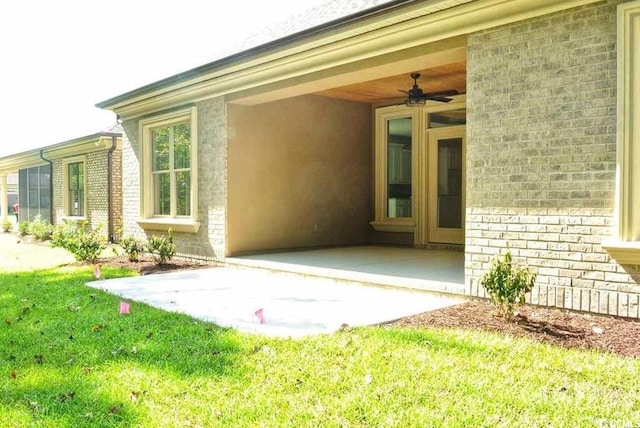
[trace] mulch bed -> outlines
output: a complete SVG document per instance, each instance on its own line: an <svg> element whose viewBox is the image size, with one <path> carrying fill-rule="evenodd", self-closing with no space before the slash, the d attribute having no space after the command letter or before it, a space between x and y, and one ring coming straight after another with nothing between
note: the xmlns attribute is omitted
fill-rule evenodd
<svg viewBox="0 0 640 428"><path fill-rule="evenodd" d="M164 273L179 270L189 270L220 266L213 262L203 260L189 259L174 257L167 263L163 265L158 265L153 261L151 257L147 256L140 257L139 261L133 262L129 261L126 257L122 256L99 259L96 263L105 266L109 266L127 268L137 271L141 275Z"/></svg>
<svg viewBox="0 0 640 428"><path fill-rule="evenodd" d="M518 313L511 322L494 315L494 310L489 301L477 299L463 304L404 318L388 324L393 326L405 328L420 328L433 327L488 331L518 337L526 337L534 340L568 348L583 349L593 349L629 357L640 358L640 321L600 315L573 312L559 309L526 305L518 308ZM158 266L148 257L143 257L139 262L130 262L124 257L100 259L99 264L131 268L143 275L190 269L195 269L219 266L212 262L175 258L169 263L163 266Z"/></svg>
<svg viewBox="0 0 640 428"><path fill-rule="evenodd" d="M416 328L434 327L489 331L517 337L526 337L534 340L568 348L583 349L593 349L630 357L640 358L640 321L600 315L573 312L559 309L526 305L518 308L518 312L512 321L497 317L491 304L486 300L474 300L463 304L404 318L390 324L397 327Z"/></svg>

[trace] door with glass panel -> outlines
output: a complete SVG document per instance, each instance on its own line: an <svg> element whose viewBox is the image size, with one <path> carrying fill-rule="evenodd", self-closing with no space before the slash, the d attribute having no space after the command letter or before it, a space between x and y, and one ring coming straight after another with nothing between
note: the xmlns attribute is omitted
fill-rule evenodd
<svg viewBox="0 0 640 428"><path fill-rule="evenodd" d="M430 242L437 243L464 244L465 170L465 126L456 126L446 128L432 129L428 131L428 192L427 200L428 212L428 234Z"/></svg>

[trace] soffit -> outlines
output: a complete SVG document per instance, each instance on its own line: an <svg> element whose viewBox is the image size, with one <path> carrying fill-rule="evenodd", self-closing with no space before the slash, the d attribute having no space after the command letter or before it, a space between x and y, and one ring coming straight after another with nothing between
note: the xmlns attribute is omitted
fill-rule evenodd
<svg viewBox="0 0 640 428"><path fill-rule="evenodd" d="M407 90L412 87L413 81L408 73L404 73L388 77L320 91L314 94L322 96L372 104L405 97L399 90ZM461 94L466 93L466 62L462 61L427 69L413 70L421 74L417 84L426 93L450 90L456 90Z"/></svg>

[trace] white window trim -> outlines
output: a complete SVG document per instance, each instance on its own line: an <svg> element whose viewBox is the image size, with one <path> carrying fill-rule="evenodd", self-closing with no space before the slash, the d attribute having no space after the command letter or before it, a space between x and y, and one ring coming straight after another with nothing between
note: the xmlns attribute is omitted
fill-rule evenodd
<svg viewBox="0 0 640 428"><path fill-rule="evenodd" d="M197 233L200 225L198 221L198 181L197 112L196 106L147 118L139 122L139 131L141 146L140 151L141 155L140 162L140 218L137 223L144 229L151 230L166 231L170 229L177 232ZM165 126L184 121L189 121L190 125L191 145L191 196L190 217L154 216L152 167L152 155L151 134L152 130L158 127Z"/></svg>
<svg viewBox="0 0 640 428"><path fill-rule="evenodd" d="M65 220L79 222L87 221L88 207L87 201L88 197L87 190L87 167L86 156L79 156L75 157L63 159L62 164L62 176L63 180L62 184L63 188L63 215L62 219ZM84 216L75 216L70 214L69 205L69 165L75 163L83 163L84 173L84 199L83 208Z"/></svg>
<svg viewBox="0 0 640 428"><path fill-rule="evenodd" d="M616 230L613 238L605 240L602 245L620 264L640 265L640 125L637 112L640 104L640 0L618 5L617 28L618 35L617 44L617 78L617 115L618 121L617 142L616 223Z"/></svg>

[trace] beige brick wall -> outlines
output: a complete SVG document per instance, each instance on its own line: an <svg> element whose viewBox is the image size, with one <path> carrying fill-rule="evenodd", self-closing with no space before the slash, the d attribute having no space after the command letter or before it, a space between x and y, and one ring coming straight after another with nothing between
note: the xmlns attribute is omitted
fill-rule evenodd
<svg viewBox="0 0 640 428"><path fill-rule="evenodd" d="M226 205L226 107L223 97L204 101L197 103L198 128L198 214L201 225L198 233L174 233L174 240L177 251L180 255L219 260L224 260L226 225L225 227ZM123 215L123 234L136 236L143 239L158 232L147 233L136 224L140 214L140 165L139 158L140 148L138 120L124 122L122 175Z"/></svg>
<svg viewBox="0 0 640 428"><path fill-rule="evenodd" d="M52 161L52 199L51 203L52 207L52 218L51 220L52 224L61 223L64 216L63 203L63 180L62 159L57 159Z"/></svg>
<svg viewBox="0 0 640 428"><path fill-rule="evenodd" d="M531 297L540 302L600 312L621 313L637 317L640 289L638 267L618 265L601 247L602 240L613 233L613 212L615 196L616 143L616 5L619 1L607 1L471 35L468 40L468 78L466 265L466 277L472 293L476 293L480 276L488 269L492 256L509 248L518 262L532 265L538 273L537 288Z"/></svg>
<svg viewBox="0 0 640 428"><path fill-rule="evenodd" d="M136 222L139 217L140 199L140 165L139 156L140 150L138 138L138 121L125 121L122 125L124 131L122 138L122 236L132 235L142 239L145 235L143 230L139 228Z"/></svg>
<svg viewBox="0 0 640 428"><path fill-rule="evenodd" d="M113 224L112 225L112 234L115 241L118 241L120 237L120 233L119 229L121 228L123 200L122 193L122 146L121 142L112 153L111 168L112 168L111 175L111 216Z"/></svg>
<svg viewBox="0 0 640 428"><path fill-rule="evenodd" d="M89 227L94 230L100 227L103 235L106 238L108 234L108 217L109 213L108 200L108 179L107 156L107 150L103 151L90 153L86 155L85 165L86 179L86 189L85 193L87 210L86 216L88 220Z"/></svg>

